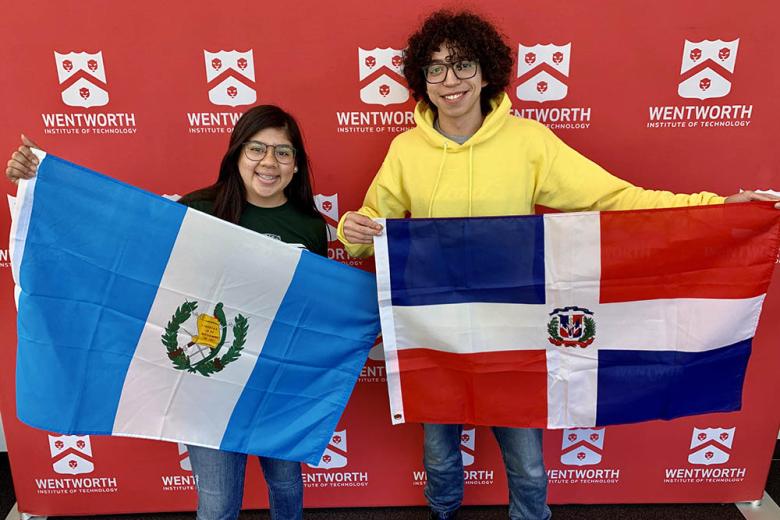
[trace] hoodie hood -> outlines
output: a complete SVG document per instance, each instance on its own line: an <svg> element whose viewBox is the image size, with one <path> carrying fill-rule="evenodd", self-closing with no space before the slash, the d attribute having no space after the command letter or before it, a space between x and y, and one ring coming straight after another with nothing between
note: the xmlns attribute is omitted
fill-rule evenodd
<svg viewBox="0 0 780 520"><path fill-rule="evenodd" d="M507 94L504 93L490 101L491 109L477 132L461 145L445 137L434 128L435 113L426 102L420 101L415 108L414 117L417 127L422 133L426 141L434 146L444 148L446 143L446 148L450 151L454 152L461 148L468 148L478 144L490 138L498 132L506 122L506 115L511 108L511 103Z"/></svg>

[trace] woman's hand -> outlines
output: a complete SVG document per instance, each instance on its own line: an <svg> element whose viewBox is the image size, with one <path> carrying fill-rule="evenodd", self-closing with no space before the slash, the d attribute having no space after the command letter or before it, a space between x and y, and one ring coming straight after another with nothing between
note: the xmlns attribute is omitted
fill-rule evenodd
<svg viewBox="0 0 780 520"><path fill-rule="evenodd" d="M748 190L726 197L725 203L733 203L755 201L776 201L775 208L780 210L780 198L772 195L757 193L751 190Z"/></svg>
<svg viewBox="0 0 780 520"><path fill-rule="evenodd" d="M356 212L348 212L344 218L343 233L348 242L355 244L373 244L373 237L381 234L383 227L364 215Z"/></svg>
<svg viewBox="0 0 780 520"><path fill-rule="evenodd" d="M33 153L31 147L40 148L23 134L21 136L22 145L11 155L11 159L7 162L6 175L10 182L17 184L20 179L27 179L32 178L36 173L39 160Z"/></svg>

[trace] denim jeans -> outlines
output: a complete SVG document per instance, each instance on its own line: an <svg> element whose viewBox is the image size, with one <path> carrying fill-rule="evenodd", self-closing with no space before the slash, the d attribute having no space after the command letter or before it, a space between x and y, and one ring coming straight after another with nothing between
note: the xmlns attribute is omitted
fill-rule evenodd
<svg viewBox="0 0 780 520"><path fill-rule="evenodd" d="M499 444L504 462L509 486L509 517L513 520L548 520L552 513L546 503L547 495L547 478L542 453L542 430L499 427L492 427L493 432ZM425 495L432 510L442 518L446 518L460 507L463 498L464 474L460 445L460 441L463 425L424 424L424 464L427 474L427 484L425 490Z"/></svg>
<svg viewBox="0 0 780 520"><path fill-rule="evenodd" d="M197 520L234 520L238 517L242 503L247 455L195 446L188 446L190 460L196 480L198 493ZM303 499L303 488L300 463L269 458L259 457L260 462L269 492L270 513L272 520L298 520L302 519Z"/></svg>

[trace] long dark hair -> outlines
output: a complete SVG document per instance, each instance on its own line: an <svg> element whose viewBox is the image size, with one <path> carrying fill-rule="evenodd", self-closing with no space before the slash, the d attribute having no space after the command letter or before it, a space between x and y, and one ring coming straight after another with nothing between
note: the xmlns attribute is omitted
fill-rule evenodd
<svg viewBox="0 0 780 520"><path fill-rule="evenodd" d="M284 190L284 194L288 200L296 209L305 214L322 218L315 206L311 181L311 166L305 148L301 131L295 119L281 108L274 105L258 105L246 111L236 123L231 135L228 148L222 159L217 180L213 185L185 196L182 200L214 200L213 215L219 218L234 223L238 223L246 202L246 190L238 169L238 160L244 143L258 132L268 128L282 129L286 132L296 152L296 164L298 169Z"/></svg>

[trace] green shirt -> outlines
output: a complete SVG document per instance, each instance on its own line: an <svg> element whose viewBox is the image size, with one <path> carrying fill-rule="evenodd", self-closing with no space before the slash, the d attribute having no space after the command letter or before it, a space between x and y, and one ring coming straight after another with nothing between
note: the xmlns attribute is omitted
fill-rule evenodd
<svg viewBox="0 0 780 520"><path fill-rule="evenodd" d="M239 225L243 227L289 244L299 244L314 253L327 257L327 232L326 225L323 219L301 213L289 201L282 205L272 208L264 208L253 205L247 202L241 215ZM213 215L214 202L209 200L194 200L186 204L192 208Z"/></svg>

